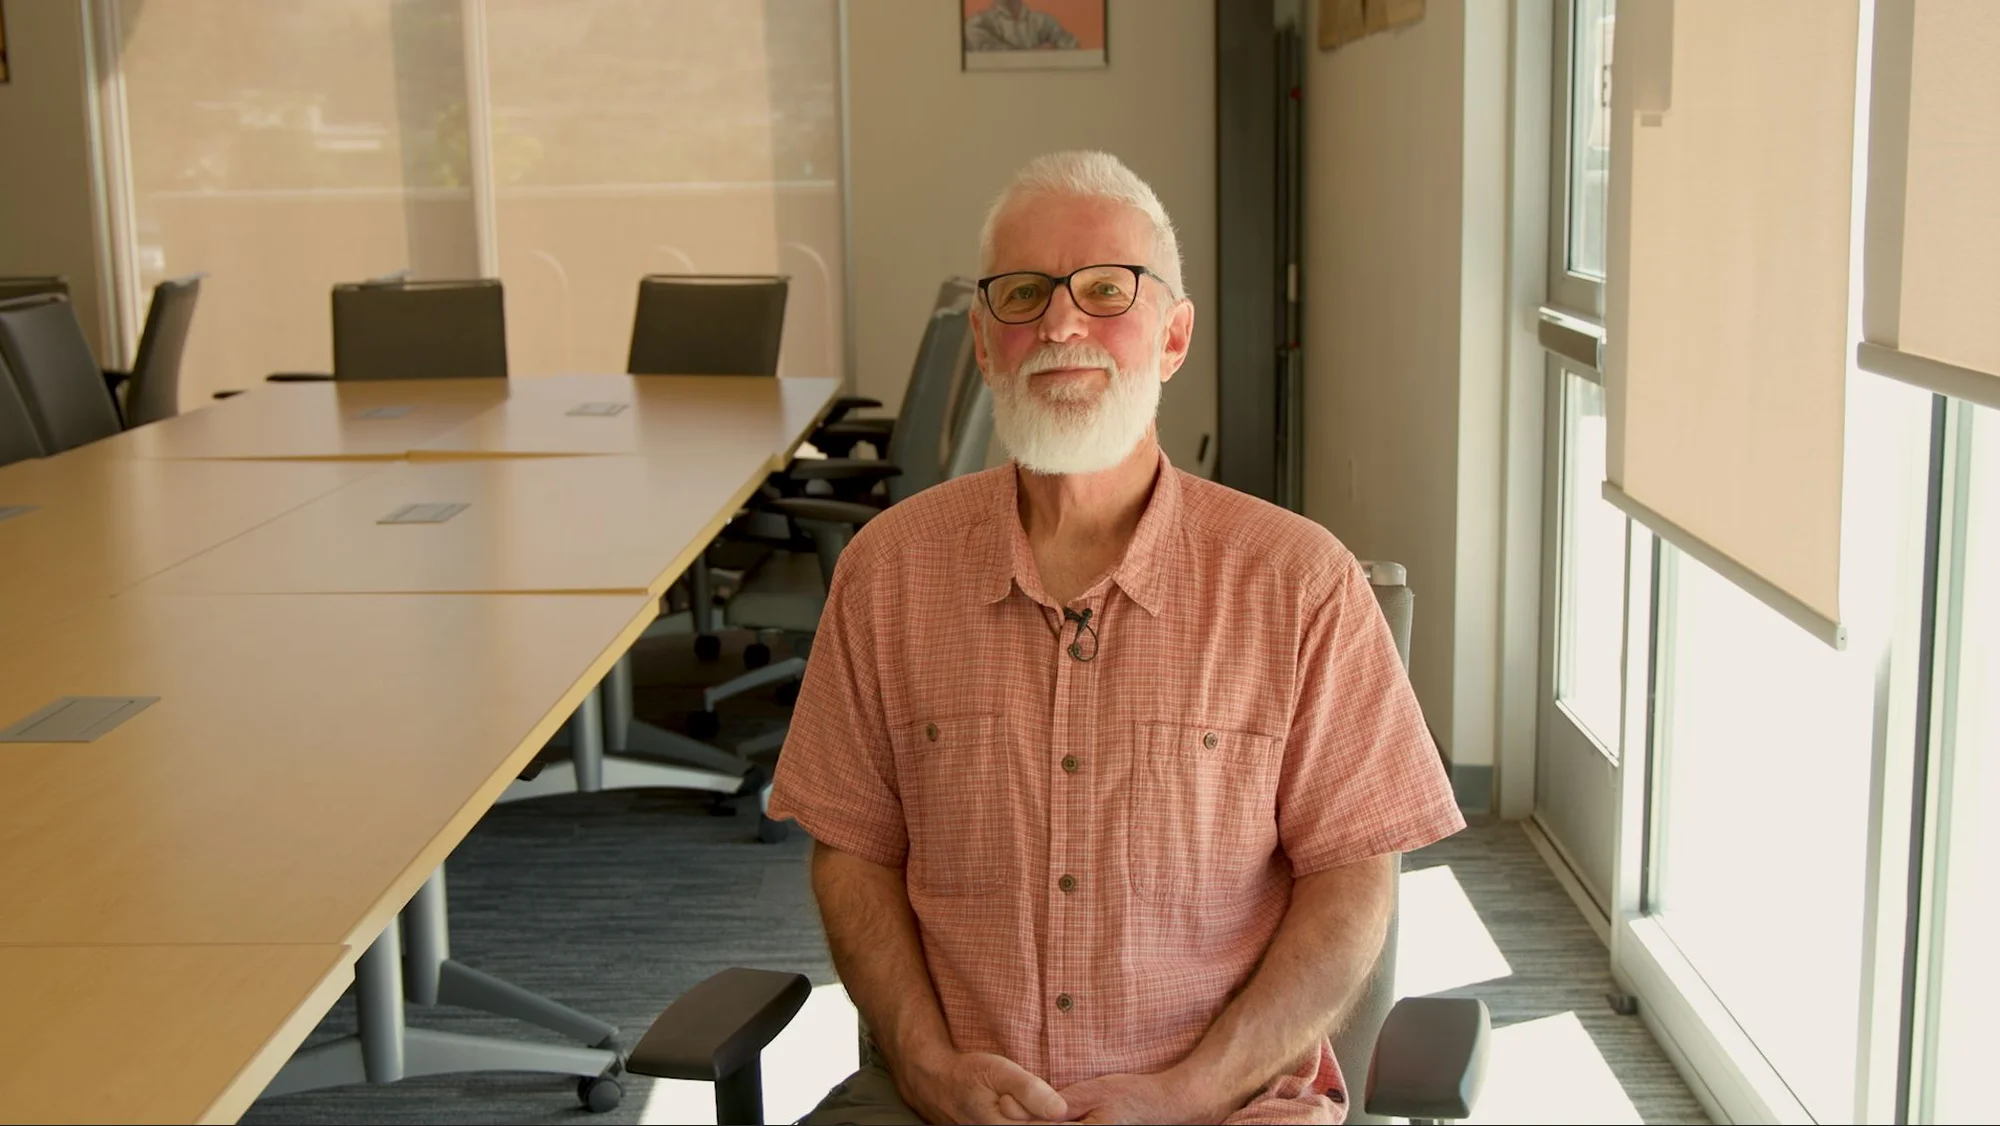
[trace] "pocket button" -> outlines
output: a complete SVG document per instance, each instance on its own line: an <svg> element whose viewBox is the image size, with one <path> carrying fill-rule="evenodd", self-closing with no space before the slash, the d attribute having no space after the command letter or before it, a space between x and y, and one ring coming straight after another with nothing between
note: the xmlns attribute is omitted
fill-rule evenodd
<svg viewBox="0 0 2000 1126"><path fill-rule="evenodd" d="M1219 744L1219 738L1217 734L1211 731L1204 734L1202 738L1202 744L1207 750L1215 750Z"/></svg>
<svg viewBox="0 0 2000 1126"><path fill-rule="evenodd" d="M938 727L934 724L927 724L925 728L925 736L928 741L935 742L938 738Z"/></svg>

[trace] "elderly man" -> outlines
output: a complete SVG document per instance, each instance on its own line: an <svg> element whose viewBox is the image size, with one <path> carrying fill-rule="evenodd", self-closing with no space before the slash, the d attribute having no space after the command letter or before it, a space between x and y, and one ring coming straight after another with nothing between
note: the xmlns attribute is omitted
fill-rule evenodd
<svg viewBox="0 0 2000 1126"><path fill-rule="evenodd" d="M806 1122L1337 1122L1345 1115L1347 1089L1326 1039L1376 962L1391 905L1395 855L1451 834L1463 825L1385 624L1357 560L1315 523L1171 467L1153 426L1162 386L1187 359L1195 310L1183 293L1176 235L1153 190L1111 155L1070 151L1032 161L995 202L983 229L975 347L1012 465L939 485L886 511L853 540L840 563L775 782L771 815L796 817L817 841L812 878L836 966L871 1035L863 1069L834 1091Z"/></svg>

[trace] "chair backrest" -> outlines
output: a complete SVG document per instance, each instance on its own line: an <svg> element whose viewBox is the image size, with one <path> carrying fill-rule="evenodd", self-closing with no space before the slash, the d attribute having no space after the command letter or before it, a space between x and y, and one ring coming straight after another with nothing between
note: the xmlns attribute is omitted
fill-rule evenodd
<svg viewBox="0 0 2000 1126"><path fill-rule="evenodd" d="M1348 1122L1358 1124L1387 1123L1391 1119L1365 1114L1364 1098L1378 1034L1396 1000L1396 956L1398 936L1398 903L1392 901L1387 934L1374 971L1333 1040L1334 1052L1349 1085ZM1407 582L1406 570L1400 563L1364 562L1363 566L1407 673L1414 598Z"/></svg>
<svg viewBox="0 0 2000 1126"><path fill-rule="evenodd" d="M69 296L69 288L66 278L61 276L16 276L12 277L0 277L0 302L13 300L18 298L53 293Z"/></svg>
<svg viewBox="0 0 2000 1126"><path fill-rule="evenodd" d="M336 285L332 292L334 379L341 380L435 379L440 378L504 378L508 376L503 285L498 279L442 281L392 281Z"/></svg>
<svg viewBox="0 0 2000 1126"><path fill-rule="evenodd" d="M118 413L70 301L64 296L52 293L0 303L0 358L10 370L45 453L55 454L120 432Z"/></svg>
<svg viewBox="0 0 2000 1126"><path fill-rule="evenodd" d="M47 451L43 446L27 409L4 358L0 358L0 466L45 455Z"/></svg>
<svg viewBox="0 0 2000 1126"><path fill-rule="evenodd" d="M650 275L640 280L627 368L631 375L777 375L789 280L787 276Z"/></svg>
<svg viewBox="0 0 2000 1126"><path fill-rule="evenodd" d="M953 478L985 469L994 425L991 390L980 379L967 396L967 407L956 428L947 467L947 478Z"/></svg>
<svg viewBox="0 0 2000 1126"><path fill-rule="evenodd" d="M901 468L901 474L886 481L891 502L898 502L947 478L947 466L944 448L954 395L958 392L965 367L972 362L973 345L968 317L974 288L966 279L954 278L942 283L924 333L884 459Z"/></svg>
<svg viewBox="0 0 2000 1126"><path fill-rule="evenodd" d="M131 428L178 415L180 366L204 275L199 273L162 281L155 288L126 393L124 408L125 425Z"/></svg>

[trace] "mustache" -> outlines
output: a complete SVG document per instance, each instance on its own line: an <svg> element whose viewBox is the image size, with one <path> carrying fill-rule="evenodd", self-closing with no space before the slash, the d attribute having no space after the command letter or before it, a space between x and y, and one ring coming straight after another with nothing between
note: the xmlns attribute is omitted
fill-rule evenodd
<svg viewBox="0 0 2000 1126"><path fill-rule="evenodd" d="M1040 346L1023 358L1016 370L1016 375L1023 378L1049 371L1067 368L1101 368L1114 378L1119 374L1116 362L1108 351L1091 344L1079 342L1050 342Z"/></svg>

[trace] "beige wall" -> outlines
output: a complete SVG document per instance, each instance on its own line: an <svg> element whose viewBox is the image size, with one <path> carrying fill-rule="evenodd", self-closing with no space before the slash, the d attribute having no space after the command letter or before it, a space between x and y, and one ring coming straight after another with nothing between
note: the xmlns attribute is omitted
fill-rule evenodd
<svg viewBox="0 0 2000 1126"><path fill-rule="evenodd" d="M60 274L68 278L81 323L102 358L104 330L96 240L85 75L85 46L81 0L38 0L6 5L6 39L11 82L0 84L0 201L0 275Z"/></svg>
<svg viewBox="0 0 2000 1126"><path fill-rule="evenodd" d="M951 274L976 274L978 229L987 205L1017 167L1039 153L1066 148L1096 147L1115 153L1155 187L1179 230L1188 288L1198 307L1194 346L1187 364L1167 387L1160 412L1161 441L1176 464L1192 470L1202 437L1215 431L1215 338L1202 314L1213 309L1215 222L1213 0L1121 0L1108 5L1108 69L1070 72L961 73L955 4L929 0L850 0L846 6L849 179L856 391L895 404L900 398L937 284Z"/></svg>
<svg viewBox="0 0 2000 1126"><path fill-rule="evenodd" d="M1307 33L1305 322L1306 510L1361 556L1402 562L1417 595L1411 677L1431 726L1456 767L1492 765L1500 477L1500 397L1505 309L1506 4L1434 0L1419 23L1322 52Z"/></svg>

